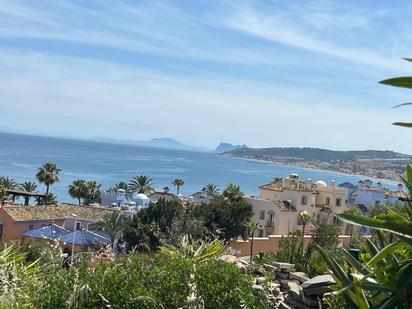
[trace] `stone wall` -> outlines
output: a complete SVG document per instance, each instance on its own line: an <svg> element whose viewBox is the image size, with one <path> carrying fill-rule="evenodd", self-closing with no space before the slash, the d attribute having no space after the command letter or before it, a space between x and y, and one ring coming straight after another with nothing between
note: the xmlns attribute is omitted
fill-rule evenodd
<svg viewBox="0 0 412 309"><path fill-rule="evenodd" d="M255 237L253 245L253 255L256 255L260 253L274 252L278 250L282 235L271 235L267 237ZM250 255L250 239L248 240L241 240L233 241L229 243L229 247L231 248L232 254L239 257L246 256ZM350 240L350 235L340 235L339 238L340 244L344 247L348 247ZM312 236L310 235L304 235L304 246L307 246L311 240Z"/></svg>

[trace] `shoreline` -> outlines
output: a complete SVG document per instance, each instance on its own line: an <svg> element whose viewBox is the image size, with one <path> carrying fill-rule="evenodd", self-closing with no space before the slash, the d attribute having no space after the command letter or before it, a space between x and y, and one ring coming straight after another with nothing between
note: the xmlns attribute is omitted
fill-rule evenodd
<svg viewBox="0 0 412 309"><path fill-rule="evenodd" d="M240 159L244 160L249 161L252 163L261 163L275 165L280 165L284 166L297 167L309 170L327 172L340 174L344 175L353 176L361 178L374 180L375 182L379 182L391 183L395 185L401 182L400 178L398 181L393 179L381 178L373 177L361 174L356 174L340 171L329 169L324 169L308 166L296 164L275 162L262 159L256 159L230 155L220 154L227 157L228 157Z"/></svg>

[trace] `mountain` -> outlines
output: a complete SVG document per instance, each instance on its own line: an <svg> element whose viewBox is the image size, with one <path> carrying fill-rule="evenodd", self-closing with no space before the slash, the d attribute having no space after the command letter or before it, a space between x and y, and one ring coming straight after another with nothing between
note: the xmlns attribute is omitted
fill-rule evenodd
<svg viewBox="0 0 412 309"><path fill-rule="evenodd" d="M115 139L107 138L102 138L101 137L92 139L95 141L113 143L125 144L143 146L158 148L172 149L181 150L195 151L199 151L206 152L211 150L204 147L198 147L184 144L174 139L166 137L158 138L154 138L150 140L146 141L126 140Z"/></svg>
<svg viewBox="0 0 412 309"><path fill-rule="evenodd" d="M325 149L304 147L304 148L295 147L289 148L271 147L273 148L247 148L235 149L230 151L226 151L225 154L233 156L254 158L258 159L267 158L281 158L296 159L314 161L326 161L343 160L348 161L352 160L373 159L412 159L412 156L391 151L385 150L374 150L352 151L337 151Z"/></svg>
<svg viewBox="0 0 412 309"><path fill-rule="evenodd" d="M232 151L234 150L247 148L247 146L245 144L241 145L235 145L228 143L220 143L217 147L214 152L218 153L222 153Z"/></svg>

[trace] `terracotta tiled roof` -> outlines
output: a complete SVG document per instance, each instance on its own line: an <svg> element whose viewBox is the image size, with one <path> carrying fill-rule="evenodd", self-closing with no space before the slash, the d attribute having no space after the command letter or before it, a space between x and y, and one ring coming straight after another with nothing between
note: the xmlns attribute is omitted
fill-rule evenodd
<svg viewBox="0 0 412 309"><path fill-rule="evenodd" d="M83 219L93 221L99 220L101 218L105 215L117 210L99 206L82 206L65 204L55 206L51 205L45 206L29 206L11 205L3 206L2 209L15 221L24 221L47 220L64 219L72 217L72 214L76 214L78 219Z"/></svg>

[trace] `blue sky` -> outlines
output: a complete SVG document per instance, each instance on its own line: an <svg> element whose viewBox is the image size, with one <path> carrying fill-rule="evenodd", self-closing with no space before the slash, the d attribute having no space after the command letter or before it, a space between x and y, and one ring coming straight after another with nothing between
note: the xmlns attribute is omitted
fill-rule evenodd
<svg viewBox="0 0 412 309"><path fill-rule="evenodd" d="M242 1L0 1L0 130L10 130L27 133L87 138L104 137L139 140L165 136L172 137L189 144L213 147L220 141L246 144L250 146L308 146L335 149L388 149L412 153L412 146L408 143L410 131L389 125L394 121L411 120L409 109L391 109L393 105L410 101L411 93L404 89L378 85L378 81L386 78L411 74L412 65L400 59L411 56L412 36L411 1L399 1Z"/></svg>

